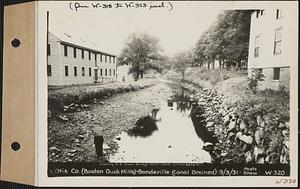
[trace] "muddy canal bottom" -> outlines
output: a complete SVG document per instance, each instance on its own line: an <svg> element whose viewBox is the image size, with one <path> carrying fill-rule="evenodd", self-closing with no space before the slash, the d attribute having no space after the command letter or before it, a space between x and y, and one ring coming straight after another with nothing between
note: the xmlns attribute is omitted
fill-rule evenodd
<svg viewBox="0 0 300 189"><path fill-rule="evenodd" d="M190 99L190 92L182 88L177 88L172 90L174 90L174 95L159 109L152 110L152 115L142 118L137 122L137 126L127 132L124 132L115 138L119 147L116 153L112 154L109 158L109 162L142 163L211 163L211 157L207 151L203 150L204 143L197 134L190 116L190 113L194 103Z"/></svg>

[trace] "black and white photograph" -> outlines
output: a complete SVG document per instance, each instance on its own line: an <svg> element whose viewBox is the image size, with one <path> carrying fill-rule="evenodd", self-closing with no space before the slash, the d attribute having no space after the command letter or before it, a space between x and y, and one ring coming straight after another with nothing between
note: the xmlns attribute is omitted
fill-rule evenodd
<svg viewBox="0 0 300 189"><path fill-rule="evenodd" d="M290 6L283 6L240 8L229 2L163 1L63 1L52 3L47 9L47 43L47 105L47 135L48 177L71 176L239 176L290 176L290 163L298 159L291 159L290 135L291 127L297 127L290 122L291 67L297 64L297 60L292 58L297 54L297 25L294 21L297 14Z"/></svg>

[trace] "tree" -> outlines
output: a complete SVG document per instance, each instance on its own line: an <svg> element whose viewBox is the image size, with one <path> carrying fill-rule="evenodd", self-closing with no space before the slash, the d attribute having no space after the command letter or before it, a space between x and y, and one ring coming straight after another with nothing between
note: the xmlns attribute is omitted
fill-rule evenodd
<svg viewBox="0 0 300 189"><path fill-rule="evenodd" d="M119 65L130 64L131 66L128 73L132 73L135 79L143 78L144 74L147 70L153 69L161 72L162 69L160 65L160 61L162 61L163 57L161 54L162 49L160 48L158 39L145 33L136 33L129 36L121 53L118 59L119 61Z"/></svg>
<svg viewBox="0 0 300 189"><path fill-rule="evenodd" d="M175 56L173 60L173 68L175 71L180 73L182 77L182 80L186 79L185 78L185 74L186 70L190 65L191 61L190 60L190 55L188 54L189 53L184 52L180 53L176 55Z"/></svg>
<svg viewBox="0 0 300 189"><path fill-rule="evenodd" d="M196 57L194 61L199 61L201 66L205 62L209 64L219 59L220 65L226 64L227 69L232 66L241 67L243 62L247 62L249 40L250 30L250 26L251 16L252 10L227 10L229 11L224 11L217 16L217 21L213 23L211 27L202 35L196 44L194 51L193 51Z"/></svg>

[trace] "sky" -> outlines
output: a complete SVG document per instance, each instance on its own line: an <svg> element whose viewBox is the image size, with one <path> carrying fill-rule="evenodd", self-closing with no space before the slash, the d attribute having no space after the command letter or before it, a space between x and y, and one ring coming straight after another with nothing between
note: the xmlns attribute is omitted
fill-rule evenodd
<svg viewBox="0 0 300 189"><path fill-rule="evenodd" d="M66 33L79 38L96 43L100 50L118 55L124 46L124 44L129 35L136 32L145 32L156 37L160 40L160 44L166 55L171 56L181 52L191 50L203 32L209 28L211 24L215 21L218 14L225 8L229 6L229 3L197 2L193 1L183 2L177 1L172 3L173 10L167 1L164 8L149 9L150 5L162 3L160 2L144 2L148 8L126 8L123 1L123 8L113 8L109 9L97 8L91 8L91 3L95 4L101 1L87 2L78 3L83 6L86 5L90 8L79 8L76 12L74 9L74 0L70 10L70 2L66 2L60 1L46 4L50 14L50 19L49 30L62 33ZM115 6L115 2L107 2Z"/></svg>

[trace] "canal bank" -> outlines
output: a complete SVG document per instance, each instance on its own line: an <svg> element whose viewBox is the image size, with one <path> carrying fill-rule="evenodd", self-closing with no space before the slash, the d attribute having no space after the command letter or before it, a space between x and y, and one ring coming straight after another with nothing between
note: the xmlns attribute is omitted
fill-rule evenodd
<svg viewBox="0 0 300 189"><path fill-rule="evenodd" d="M289 130L288 117L281 113L287 111L279 108L280 103L275 104L276 97L271 98L264 104L268 107L261 106L262 102L253 103L252 97L244 101L239 101L235 104L229 104L227 96L218 94L214 91L200 87L192 83L177 83L166 81L159 81L156 85L138 91L116 95L103 101L103 103L91 105L88 109L82 109L78 112L67 112L61 115L66 116L68 120L54 119L49 119L49 161L79 161L92 162L96 161L105 162L145 162L186 163L190 162L199 163L289 163ZM94 142L94 136L103 136L104 142L103 149L103 158L97 158ZM281 119L273 119L272 115Z"/></svg>
<svg viewBox="0 0 300 189"><path fill-rule="evenodd" d="M207 149L213 158L213 162L220 163L229 163L280 164L289 164L289 145L289 93L286 91L279 91L269 90L259 91L255 94L245 88L241 88L245 83L239 84L233 81L234 85L227 85L232 81L227 80L219 83L212 89L204 88L197 83L187 82L182 85L195 92L195 98L198 106L191 111L191 116L194 123L205 127L207 132L212 133L213 138L207 140ZM206 131L200 131L204 136L209 136L209 134L204 134ZM224 93L224 87L231 90ZM236 92L236 88L240 89Z"/></svg>

